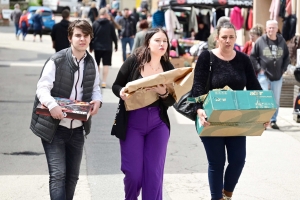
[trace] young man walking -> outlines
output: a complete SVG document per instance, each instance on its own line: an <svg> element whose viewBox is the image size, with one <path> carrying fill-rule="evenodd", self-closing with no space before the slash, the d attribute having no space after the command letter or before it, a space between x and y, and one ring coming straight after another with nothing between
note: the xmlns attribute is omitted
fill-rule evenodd
<svg viewBox="0 0 300 200"><path fill-rule="evenodd" d="M49 186L51 200L69 200L73 199L74 194L79 175L80 165L83 153L84 137L84 130L86 135L90 133L91 127L91 117L86 122L64 118L62 109L56 102L53 97L60 97L89 102L93 105L91 113L91 116L95 115L102 104L102 98L99 85L99 78L97 65L91 55L86 51L93 36L92 28L88 21L82 20L76 20L70 24L68 31L68 36L71 47L63 50L56 53L47 60L44 66L39 80L37 84L36 96L34 103L30 128L34 133L41 138L47 160L50 177ZM36 114L36 106L40 103L44 105L50 110L51 116L40 115Z"/></svg>
<svg viewBox="0 0 300 200"><path fill-rule="evenodd" d="M126 47L129 42L130 50L131 53L132 51L133 45L136 32L135 21L129 14L129 9L127 8L126 7L123 11L123 19L122 17L119 21L119 25L123 28L121 28L120 37L122 45L123 61L127 60L126 59Z"/></svg>
<svg viewBox="0 0 300 200"><path fill-rule="evenodd" d="M99 19L96 20L93 24L93 29L94 37L90 45L90 52L94 52L96 62L99 68L99 73L100 71L100 61L102 60L103 67L102 76L102 81L101 86L102 88L106 88L106 83L109 70L110 65L111 67L112 55L112 44L114 41L115 51L117 51L118 47L118 43L116 34L114 26L107 18L109 14L107 8L101 8L99 12Z"/></svg>
<svg viewBox="0 0 300 200"><path fill-rule="evenodd" d="M266 34L257 39L251 53L250 57L253 62L255 68L258 73L258 80L263 90L272 90L274 94L274 97L278 106L278 108L275 113L272 117L270 123L271 128L276 129L280 129L276 123L279 108L280 104L280 100L282 85L282 74L286 71L288 66L290 62L289 56L289 52L285 41L281 34L277 34L278 30L278 22L275 20L268 20L266 23Z"/></svg>

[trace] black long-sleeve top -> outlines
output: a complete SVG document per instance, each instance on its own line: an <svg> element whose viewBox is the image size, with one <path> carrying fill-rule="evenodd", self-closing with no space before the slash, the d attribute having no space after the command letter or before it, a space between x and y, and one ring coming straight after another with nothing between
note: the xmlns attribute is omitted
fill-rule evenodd
<svg viewBox="0 0 300 200"><path fill-rule="evenodd" d="M120 92L123 87L125 87L128 82L139 79L141 76L140 71L137 69L139 64L137 63L137 59L135 55L131 55L133 56L128 57L121 67L116 78L115 82L113 83L112 90L115 95L121 99L120 96ZM159 98L157 101L150 105L157 106L157 104L160 108L160 117L161 119L168 127L170 130L170 124L167 112L168 107L172 106L175 102L175 101L174 97L170 94L165 99ZM173 65L169 62L164 62L166 61L161 60L161 64L163 69L163 71L168 71L174 69ZM127 123L127 120L123 120L126 121Z"/></svg>
<svg viewBox="0 0 300 200"><path fill-rule="evenodd" d="M248 56L242 52L236 51L236 55L233 59L229 61L225 61L219 58L212 53L212 68L210 84L210 90L215 89L222 88L227 85L233 90L242 90L246 87L247 90L262 90L260 85L255 74L252 64ZM209 70L210 55L209 51L205 51L200 54L197 61L194 73L194 81L192 89L192 96L197 97L207 93L205 90L207 83L208 76ZM200 108L204 108L202 103L200 104L195 104L195 112Z"/></svg>

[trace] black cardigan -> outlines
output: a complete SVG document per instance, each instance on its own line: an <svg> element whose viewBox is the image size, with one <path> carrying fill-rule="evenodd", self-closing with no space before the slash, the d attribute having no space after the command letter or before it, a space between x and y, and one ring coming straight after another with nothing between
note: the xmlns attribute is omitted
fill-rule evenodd
<svg viewBox="0 0 300 200"><path fill-rule="evenodd" d="M122 88L126 86L127 83L131 81L136 80L140 77L140 73L138 69L138 65L136 56L132 55L133 56L128 57L121 67L116 78L115 82L113 83L112 90L115 95L120 98L119 105L118 115L122 116L117 117L111 133L113 135L120 139L125 140L126 136L128 117L128 113L125 109L124 101L120 97L120 92ZM168 107L172 106L175 102L174 96L170 95L164 99L160 98L157 100L159 105L160 111L160 118L168 127L170 130L170 125L169 118L167 112ZM166 61L161 60L161 64L164 71L168 71L174 69L173 65L169 62L164 62Z"/></svg>

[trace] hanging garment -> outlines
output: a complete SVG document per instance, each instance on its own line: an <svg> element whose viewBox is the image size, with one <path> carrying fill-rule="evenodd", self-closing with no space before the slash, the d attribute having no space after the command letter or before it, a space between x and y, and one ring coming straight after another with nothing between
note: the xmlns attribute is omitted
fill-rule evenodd
<svg viewBox="0 0 300 200"><path fill-rule="evenodd" d="M286 6L285 11L286 11L285 15L286 17L292 14L292 4L291 0L286 0Z"/></svg>
<svg viewBox="0 0 300 200"><path fill-rule="evenodd" d="M225 10L223 9L217 9L214 14L213 17L213 26L216 27L217 26L217 22L220 17L225 16Z"/></svg>
<svg viewBox="0 0 300 200"><path fill-rule="evenodd" d="M270 19L278 21L278 17L280 6L281 1L286 1L284 0L272 0L269 10L270 14Z"/></svg>
<svg viewBox="0 0 300 200"><path fill-rule="evenodd" d="M280 0L279 9L279 15L280 17L285 18L285 12L286 4L286 0Z"/></svg>
<svg viewBox="0 0 300 200"><path fill-rule="evenodd" d="M177 29L180 29L180 24L173 10L169 9L165 12L165 21L166 29L169 39L170 40L175 39L175 35L174 31Z"/></svg>
<svg viewBox="0 0 300 200"><path fill-rule="evenodd" d="M295 36L296 31L297 19L296 15L290 15L284 19L282 30L282 34L283 38L287 41L291 39Z"/></svg>
<svg viewBox="0 0 300 200"><path fill-rule="evenodd" d="M237 7L234 7L232 11L231 10L230 19L231 23L235 26L236 30L240 30L243 26L244 19L241 13L241 8Z"/></svg>
<svg viewBox="0 0 300 200"><path fill-rule="evenodd" d="M246 25L245 23L246 27L246 31L247 29L249 31L253 26L253 9L251 8L247 10L249 11L248 12L246 20Z"/></svg>
<svg viewBox="0 0 300 200"><path fill-rule="evenodd" d="M198 30L198 25L196 12L194 7L192 7L189 20L188 25L188 29L189 33L193 28L194 32L196 32L197 34Z"/></svg>
<svg viewBox="0 0 300 200"><path fill-rule="evenodd" d="M153 14L152 19L152 28L159 27L164 27L165 25L165 19L164 12L160 10L158 10Z"/></svg>

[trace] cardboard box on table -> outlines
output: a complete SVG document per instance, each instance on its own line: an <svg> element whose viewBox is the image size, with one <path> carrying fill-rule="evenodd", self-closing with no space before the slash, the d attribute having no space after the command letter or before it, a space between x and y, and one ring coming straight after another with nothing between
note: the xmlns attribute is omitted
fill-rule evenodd
<svg viewBox="0 0 300 200"><path fill-rule="evenodd" d="M210 122L210 126L204 127L200 124L198 117L197 118L196 128L199 136L260 136L265 129L263 124L270 121L277 108L277 106L272 91L250 91L252 90L244 91L211 90L203 103L203 106L207 116L207 121Z"/></svg>

